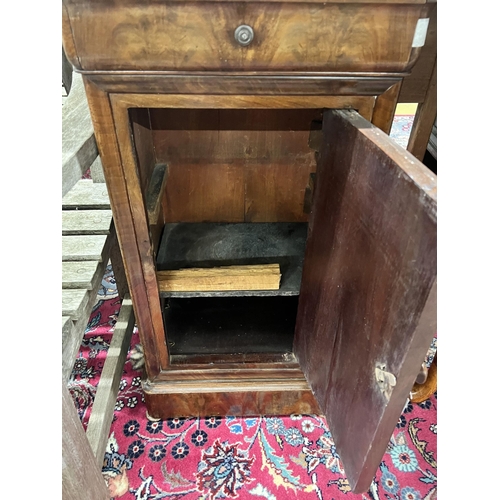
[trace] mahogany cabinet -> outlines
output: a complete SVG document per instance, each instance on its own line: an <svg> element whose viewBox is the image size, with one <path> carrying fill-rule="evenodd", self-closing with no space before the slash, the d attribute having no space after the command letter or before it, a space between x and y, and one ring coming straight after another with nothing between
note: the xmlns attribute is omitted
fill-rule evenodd
<svg viewBox="0 0 500 500"><path fill-rule="evenodd" d="M423 0L345 0L273 1L63 0L63 40L68 59L83 76L145 358L143 387L149 414L161 418L197 415L234 415L324 413L354 492L368 489L436 329L436 177L414 157L391 141L388 135L402 79L410 71L424 42L429 5ZM161 276L163 270L278 262L282 276L279 290L166 292Z"/></svg>

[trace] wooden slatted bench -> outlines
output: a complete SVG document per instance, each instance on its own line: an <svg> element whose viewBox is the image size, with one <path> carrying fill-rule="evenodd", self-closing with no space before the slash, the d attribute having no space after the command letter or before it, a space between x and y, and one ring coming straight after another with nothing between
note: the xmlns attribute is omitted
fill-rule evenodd
<svg viewBox="0 0 500 500"><path fill-rule="evenodd" d="M122 277L118 276L117 287L123 300L97 390L85 436L68 392L64 385L68 382L110 257L120 275L122 267L106 185L82 179L62 198L62 366L63 388L63 416L65 424L63 430L63 488L73 498L107 498L100 470L104 455L120 381L135 321L130 296L123 291L127 288ZM81 474L80 467L73 466L83 460L94 476L92 490L82 491L81 485L88 482L89 477ZM89 462L91 455L96 459Z"/></svg>
<svg viewBox="0 0 500 500"><path fill-rule="evenodd" d="M110 255L110 248L116 241L106 184L96 184L91 180L81 180L62 198L62 320L63 328L62 351L62 371L64 380L68 380L78 352L92 308L95 303L97 295Z"/></svg>
<svg viewBox="0 0 500 500"><path fill-rule="evenodd" d="M135 321L111 214L109 201L96 144L81 74L72 73L66 88L68 95L63 101L62 128L62 358L62 487L64 500L99 500L109 498L101 469L120 381ZM122 300L122 304L98 386L89 422L85 434L67 385L109 258L112 263L118 292ZM90 167L93 180L79 180Z"/></svg>

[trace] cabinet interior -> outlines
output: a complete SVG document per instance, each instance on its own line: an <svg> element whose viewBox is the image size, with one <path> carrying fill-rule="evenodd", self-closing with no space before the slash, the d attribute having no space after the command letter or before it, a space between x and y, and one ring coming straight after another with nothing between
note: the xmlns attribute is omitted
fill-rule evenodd
<svg viewBox="0 0 500 500"><path fill-rule="evenodd" d="M129 110L138 177L144 197L155 254L156 272L177 269L279 263L281 276L279 290L257 290L197 292L160 292L165 332L171 363L284 362L293 360L293 339L318 150L323 109L149 109L138 108Z"/></svg>

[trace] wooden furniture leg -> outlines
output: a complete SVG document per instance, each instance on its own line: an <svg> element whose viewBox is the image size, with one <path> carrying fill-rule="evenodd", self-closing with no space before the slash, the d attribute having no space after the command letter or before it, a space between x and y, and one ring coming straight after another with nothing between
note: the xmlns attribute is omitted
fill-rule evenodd
<svg viewBox="0 0 500 500"><path fill-rule="evenodd" d="M416 403L420 403L424 401L430 397L437 389L437 352L430 367L429 368L427 378L424 383L421 384L415 383L410 394L410 398L411 402Z"/></svg>
<svg viewBox="0 0 500 500"><path fill-rule="evenodd" d="M431 79L424 102L418 105L411 132L407 148L409 152L422 161L425 154L431 133L437 114L437 63L436 61L433 71Z"/></svg>

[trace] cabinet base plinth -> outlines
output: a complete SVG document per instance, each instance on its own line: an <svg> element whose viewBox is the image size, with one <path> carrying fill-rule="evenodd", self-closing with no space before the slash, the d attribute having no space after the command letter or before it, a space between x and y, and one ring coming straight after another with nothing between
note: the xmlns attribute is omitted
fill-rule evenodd
<svg viewBox="0 0 500 500"><path fill-rule="evenodd" d="M318 414L322 413L306 381L296 380L287 381L281 380L238 381L234 380L230 382L201 381L197 384L180 382L145 382L143 386L146 405L150 416L164 420L170 418L222 416L249 416L272 415L309 414Z"/></svg>

